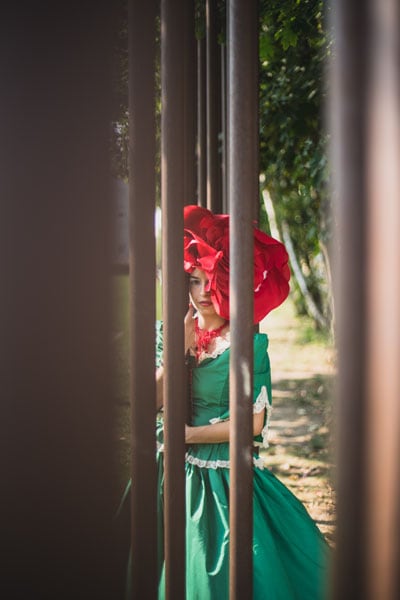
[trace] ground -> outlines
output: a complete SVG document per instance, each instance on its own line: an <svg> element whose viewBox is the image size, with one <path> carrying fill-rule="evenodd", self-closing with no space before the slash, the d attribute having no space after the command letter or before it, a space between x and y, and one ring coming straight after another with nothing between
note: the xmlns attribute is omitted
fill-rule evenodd
<svg viewBox="0 0 400 600"><path fill-rule="evenodd" d="M269 469L300 498L331 544L334 542L335 518L334 470L332 456L333 410L333 388L335 376L335 354L333 346L328 337L316 334L309 319L296 317L292 302L289 298L283 306L271 312L260 325L260 330L269 334L269 353L271 362L273 391L273 409L270 426L269 448L262 453ZM116 364L116 390L118 403L117 424L118 462L121 485L115 494L118 498L129 475L129 404L127 280L119 277L116 287L116 304L117 310L114 337Z"/></svg>
<svg viewBox="0 0 400 600"><path fill-rule="evenodd" d="M333 455L333 390L335 375L335 354L333 346L328 339L315 333L308 319L295 316L293 305L289 300L280 308L274 311L261 323L260 330L269 334L269 351L272 372L273 408L270 425L269 448L263 453L267 465L281 481L291 489L296 496L300 498L327 538L330 544L334 544L335 520L335 507Z"/></svg>

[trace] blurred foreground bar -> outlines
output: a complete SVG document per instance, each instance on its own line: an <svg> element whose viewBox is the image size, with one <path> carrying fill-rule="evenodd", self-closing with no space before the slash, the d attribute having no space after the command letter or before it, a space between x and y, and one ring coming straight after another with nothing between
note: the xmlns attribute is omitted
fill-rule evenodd
<svg viewBox="0 0 400 600"><path fill-rule="evenodd" d="M245 3L238 0L230 0L228 7L228 120L228 201L231 213L230 240L230 325L232 336L230 363L230 407L231 423L230 446L230 564L229 597L233 600L252 597L253 573L253 475L252 452L253 425L252 402L253 376L253 314L254 308L253 291L253 228L254 208L258 194L258 16L256 2Z"/></svg>
<svg viewBox="0 0 400 600"><path fill-rule="evenodd" d="M153 0L144 3L131 0L129 4L129 110L130 120L129 143L129 219L130 263L130 322L131 342L130 347L132 451L131 455L132 477L131 500L131 598L138 600L151 600L157 597L157 485L155 428L156 412L155 359L155 233L154 229L156 186L155 177L155 88L157 3Z"/></svg>
<svg viewBox="0 0 400 600"><path fill-rule="evenodd" d="M367 388L368 413L367 448L368 465L367 482L368 554L367 558L368 588L371 599L394 600L400 597L400 578L399 574L400 554L400 401L400 166L400 50L399 39L400 9L398 0L375 0L372 4L370 45L371 49L369 90L368 157L368 224L367 228L368 284L367 321L368 325Z"/></svg>
<svg viewBox="0 0 400 600"><path fill-rule="evenodd" d="M338 600L359 598L377 600L393 600L399 597L399 464L400 416L399 412L400 366L400 207L399 51L398 38L399 8L397 0L371 0L368 4L339 0L335 5L336 60L333 67L331 126L334 138L335 205L338 228L336 255L336 306L338 317L339 380L338 391L338 515L337 548L334 569L334 598Z"/></svg>
<svg viewBox="0 0 400 600"><path fill-rule="evenodd" d="M35 3L23 1L3 8L0 28L1 96L0 264L1 280L0 309L1 351L0 371L1 415L1 510L0 539L2 562L0 593L2 598L56 599L86 598L117 598L120 592L114 558L111 527L116 498L113 457L113 407L110 382L110 268L109 133L111 109L110 73L114 19L109 2Z"/></svg>
<svg viewBox="0 0 400 600"><path fill-rule="evenodd" d="M161 0L161 100L163 109L161 116L161 169L162 241L164 376L163 380L164 420L165 425L164 436L165 451L164 456L165 477L164 482L164 504L165 596L167 600L182 600L185 596L185 446L184 427L187 411L185 368L183 357L184 339L183 318L187 309L187 297L184 292L185 282L183 268L183 213L185 180L183 175L185 161L184 156L185 58L189 38L184 35L185 13L185 1L181 0L172 3L167 0Z"/></svg>

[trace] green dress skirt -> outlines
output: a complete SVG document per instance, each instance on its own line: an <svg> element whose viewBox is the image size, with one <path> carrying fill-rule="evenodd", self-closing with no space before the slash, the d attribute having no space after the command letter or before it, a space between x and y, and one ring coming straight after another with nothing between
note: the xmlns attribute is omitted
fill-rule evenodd
<svg viewBox="0 0 400 600"><path fill-rule="evenodd" d="M329 548L323 536L302 504L264 465L264 460L255 453L253 460L254 468L253 487L253 600L316 600L326 597ZM187 448L186 462L186 600L229 600L229 443L211 444L195 444ZM193 425L205 425L229 418L229 347L214 358L205 358L192 372ZM266 334L255 334L254 342L254 412L265 410L265 426L261 435L255 439L255 444L267 446L266 440L271 394L270 366L267 352L268 340ZM162 537L163 509L163 425L161 420L158 424L159 514L159 530ZM160 550L159 563L159 599L164 598L164 560ZM162 538L159 545L162 550Z"/></svg>

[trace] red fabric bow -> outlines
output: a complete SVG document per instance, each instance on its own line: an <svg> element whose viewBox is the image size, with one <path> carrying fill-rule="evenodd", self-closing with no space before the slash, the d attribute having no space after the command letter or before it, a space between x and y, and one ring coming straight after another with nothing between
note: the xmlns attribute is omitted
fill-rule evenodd
<svg viewBox="0 0 400 600"><path fill-rule="evenodd" d="M211 299L217 313L225 319L229 319L229 215L215 215L205 208L194 205L184 206L184 270L189 273L198 268L205 272L209 281L208 288L211 293ZM283 244L254 227L254 323L258 323L273 309L280 305L288 297L290 273L287 253Z"/></svg>

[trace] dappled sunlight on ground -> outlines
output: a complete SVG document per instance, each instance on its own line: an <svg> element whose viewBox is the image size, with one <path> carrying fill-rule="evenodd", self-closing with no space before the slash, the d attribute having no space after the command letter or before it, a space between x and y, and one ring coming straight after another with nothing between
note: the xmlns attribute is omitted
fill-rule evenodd
<svg viewBox="0 0 400 600"><path fill-rule="evenodd" d="M269 448L263 452L267 466L305 505L331 544L334 540L335 522L334 466L332 457L334 420L333 401L333 391L335 379L335 352L332 342L326 337L314 332L310 320L296 317L290 298L283 306L269 314L260 325L260 331L269 334L269 353L271 362L273 394L273 408L270 425Z"/></svg>

